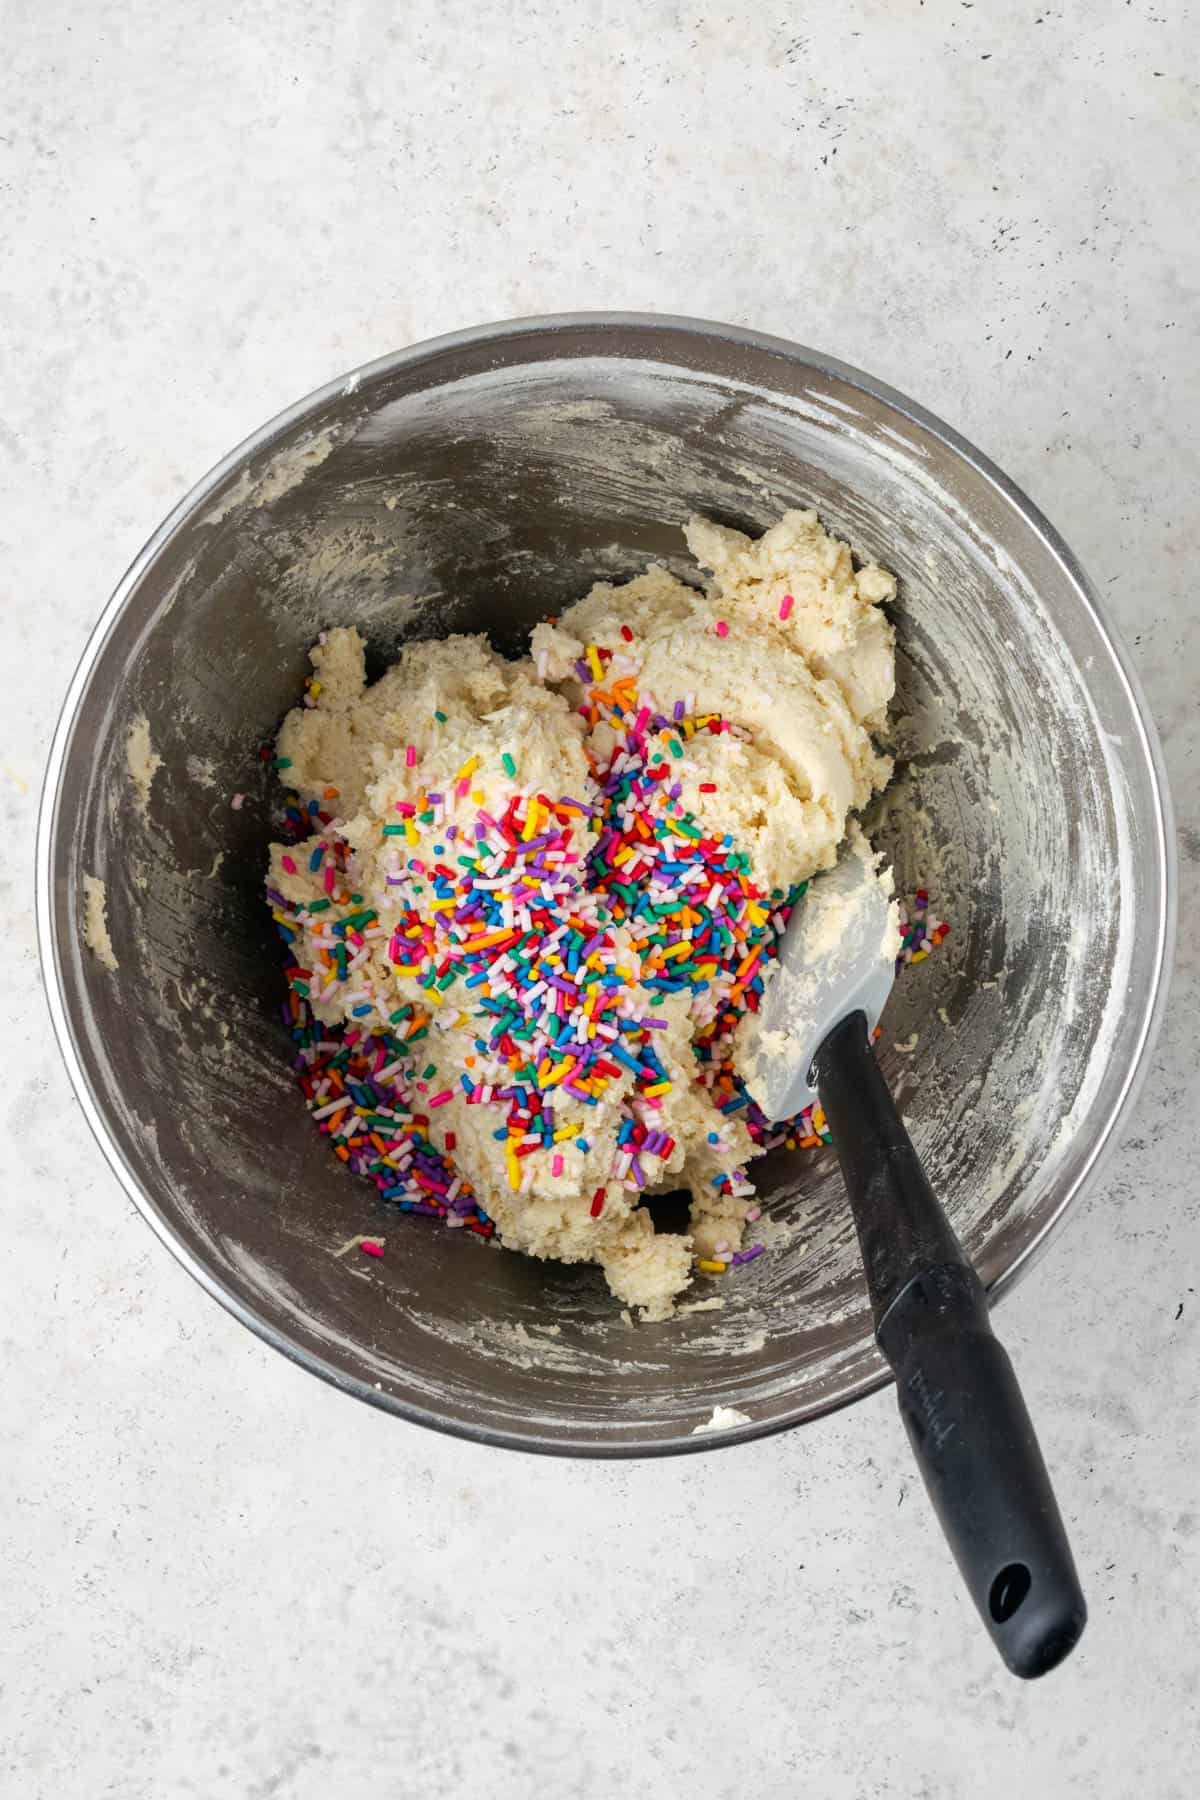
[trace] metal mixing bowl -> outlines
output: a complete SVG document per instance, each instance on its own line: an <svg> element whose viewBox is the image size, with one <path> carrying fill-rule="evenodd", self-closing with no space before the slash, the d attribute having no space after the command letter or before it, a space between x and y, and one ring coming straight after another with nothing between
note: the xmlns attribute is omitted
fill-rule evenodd
<svg viewBox="0 0 1200 1800"><path fill-rule="evenodd" d="M930 415L856 371L782 341L689 320L604 314L522 322L457 334L387 357L292 407L214 469L160 528L117 588L73 680L49 763L39 845L41 942L54 1021L81 1101L109 1162L154 1229L205 1287L269 1342L336 1384L401 1416L494 1443L597 1455L708 1447L690 1432L720 1402L751 1417L723 1442L801 1423L881 1383L850 1219L832 1153L778 1153L760 1168L771 1253L695 1293L724 1303L654 1327L625 1321L594 1270L542 1265L412 1217L386 1217L371 1188L345 1171L309 1122L289 1071L280 952L260 893L278 793L258 753L299 696L314 633L329 622L358 623L380 668L403 637L484 630L506 651L598 577L630 576L655 557L695 581L678 528L694 509L757 532L790 506L816 505L829 528L900 575L896 780L872 824L905 894L924 884L954 929L943 950L901 978L885 1018L881 1053L929 1172L983 1277L996 1290L1026 1268L1094 1169L1138 1081L1163 1000L1172 928L1173 876L1164 779L1151 723L1085 576L1045 519L987 460ZM119 972L111 973L83 946L83 875L103 878ZM142 716L161 764L143 808L127 766L127 737ZM385 1261L333 1254L356 1232L385 1232Z"/></svg>

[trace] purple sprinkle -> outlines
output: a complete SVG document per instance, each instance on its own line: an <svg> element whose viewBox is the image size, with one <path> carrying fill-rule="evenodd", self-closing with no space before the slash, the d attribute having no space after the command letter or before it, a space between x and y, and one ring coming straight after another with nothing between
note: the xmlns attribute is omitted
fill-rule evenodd
<svg viewBox="0 0 1200 1800"><path fill-rule="evenodd" d="M680 700L675 703L673 711L673 722L680 722L684 718L685 712L684 702Z"/></svg>

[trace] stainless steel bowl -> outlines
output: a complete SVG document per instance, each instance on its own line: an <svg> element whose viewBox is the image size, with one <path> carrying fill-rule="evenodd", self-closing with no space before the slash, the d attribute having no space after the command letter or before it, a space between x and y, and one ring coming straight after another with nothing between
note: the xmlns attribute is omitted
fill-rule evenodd
<svg viewBox="0 0 1200 1800"><path fill-rule="evenodd" d="M157 1233L205 1287L262 1337L316 1373L400 1416L493 1443L584 1454L661 1453L711 1445L691 1431L720 1402L751 1417L723 1442L801 1423L880 1385L848 1212L830 1153L779 1154L761 1169L772 1252L700 1293L724 1304L656 1327L626 1323L593 1270L542 1266L410 1217L385 1219L373 1193L332 1159L295 1094L281 1025L281 961L260 895L276 791L258 753L300 693L310 641L324 623L355 621L368 633L379 667L402 637L484 629L505 650L598 576L624 577L654 558L687 573L679 525L695 509L757 531L790 505L816 505L829 527L900 574L896 783L873 823L894 857L901 892L926 884L954 931L942 952L903 976L886 1016L882 1054L928 1168L986 1282L1000 1289L1027 1267L1098 1164L1143 1070L1166 988L1174 889L1165 783L1151 723L1085 576L1052 528L1000 472L942 423L862 374L794 345L722 326L657 317L589 315L503 324L403 350L325 388L268 424L213 470L162 525L118 587L74 677L50 759L39 834L40 931L53 1019L82 1104L113 1169ZM83 945L83 875L103 878L119 972L109 973ZM127 766L127 738L142 717L161 763L143 808ZM333 1253L361 1231L386 1231L384 1262Z"/></svg>

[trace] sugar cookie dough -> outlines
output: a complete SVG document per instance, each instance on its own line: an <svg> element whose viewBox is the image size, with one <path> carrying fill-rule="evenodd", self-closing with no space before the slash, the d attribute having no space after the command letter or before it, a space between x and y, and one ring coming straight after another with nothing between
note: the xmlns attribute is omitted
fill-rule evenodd
<svg viewBox="0 0 1200 1800"><path fill-rule="evenodd" d="M741 1244L757 1209L744 1165L763 1148L762 1132L730 1058L738 1020L757 1005L776 939L801 883L835 861L850 815L889 779L891 762L874 747L894 688L894 632L879 604L895 594L894 577L828 536L813 512L789 512L757 541L694 517L685 538L708 580L694 589L656 565L623 586L600 583L559 619L536 627L527 659L505 660L480 635L409 644L379 682L366 685L363 642L354 629L330 629L315 646L305 703L286 717L276 747L295 842L271 846L267 895L289 946L290 1005L307 1103L344 1161L372 1177L386 1198L542 1258L599 1264L619 1301L661 1319L694 1276L757 1253ZM693 1197L687 1234L656 1233L646 1196L683 1188Z"/></svg>

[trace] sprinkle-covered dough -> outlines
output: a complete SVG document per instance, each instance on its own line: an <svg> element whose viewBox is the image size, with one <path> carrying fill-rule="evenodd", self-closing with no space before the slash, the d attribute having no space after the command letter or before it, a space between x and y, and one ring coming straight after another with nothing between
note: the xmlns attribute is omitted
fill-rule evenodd
<svg viewBox="0 0 1200 1800"><path fill-rule="evenodd" d="M366 686L362 641L353 629L330 629L313 651L310 691L279 732L276 766L297 795L290 814L299 842L271 846L268 892L291 953L290 1000L308 1102L342 1158L372 1176L385 1196L539 1257L599 1264L621 1302L663 1318L694 1275L738 1260L755 1197L744 1166L764 1145L730 1055L737 1021L756 1005L779 931L801 883L835 861L849 818L891 774L872 739L884 726L894 678L893 632L878 603L894 595L895 579L873 564L860 569L811 512L789 512L758 541L695 518L686 541L709 578L701 591L656 566L622 587L601 583L557 621L536 627L527 659L507 661L478 636L408 644L382 680ZM645 1195L682 1188L692 1194L689 1232L656 1233Z"/></svg>

